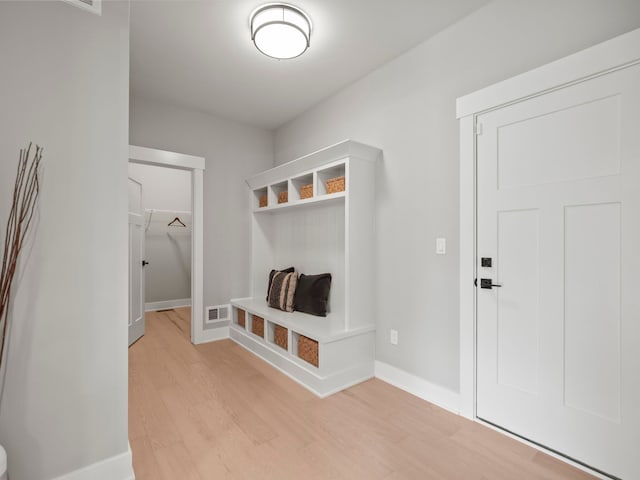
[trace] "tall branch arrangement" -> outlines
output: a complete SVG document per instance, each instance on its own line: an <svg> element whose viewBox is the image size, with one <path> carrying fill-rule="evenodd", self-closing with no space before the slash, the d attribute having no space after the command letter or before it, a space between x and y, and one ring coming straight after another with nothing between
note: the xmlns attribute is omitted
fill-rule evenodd
<svg viewBox="0 0 640 480"><path fill-rule="evenodd" d="M7 332L9 307L12 283L16 272L17 262L27 234L33 218L39 194L39 166L42 156L43 149L37 145L32 156L32 143L25 149L21 149L19 159L10 212L5 231L4 247L0 280L0 369L3 363Z"/></svg>

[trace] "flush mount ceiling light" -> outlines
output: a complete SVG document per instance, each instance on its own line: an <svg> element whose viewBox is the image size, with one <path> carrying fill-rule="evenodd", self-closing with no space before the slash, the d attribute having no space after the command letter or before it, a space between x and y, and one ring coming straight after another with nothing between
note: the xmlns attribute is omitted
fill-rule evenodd
<svg viewBox="0 0 640 480"><path fill-rule="evenodd" d="M304 53L310 44L310 37L312 26L311 21L307 14L298 8L291 5L280 3L270 3L259 7L253 11L250 17L251 38L259 51L268 56L278 59L289 59L297 57Z"/></svg>

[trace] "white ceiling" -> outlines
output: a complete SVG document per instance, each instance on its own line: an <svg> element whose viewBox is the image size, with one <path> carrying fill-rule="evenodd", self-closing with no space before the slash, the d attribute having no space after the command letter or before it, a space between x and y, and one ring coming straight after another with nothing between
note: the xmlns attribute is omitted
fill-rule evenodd
<svg viewBox="0 0 640 480"><path fill-rule="evenodd" d="M315 104L484 5L490 0L289 0L309 14L314 26L309 50L297 59L278 61L260 54L250 40L248 18L251 10L269 0L193 0L135 1L131 1L131 86L132 94L206 112L248 124L273 129L291 120Z"/></svg>

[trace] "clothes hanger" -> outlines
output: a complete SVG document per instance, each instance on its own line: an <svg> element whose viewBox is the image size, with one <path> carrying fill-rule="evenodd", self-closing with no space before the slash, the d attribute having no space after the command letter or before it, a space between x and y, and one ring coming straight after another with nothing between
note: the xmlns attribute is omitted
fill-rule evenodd
<svg viewBox="0 0 640 480"><path fill-rule="evenodd" d="M178 218L180 217L176 217L166 226L179 226L186 227L186 225ZM176 222L180 224L178 225L174 225Z"/></svg>

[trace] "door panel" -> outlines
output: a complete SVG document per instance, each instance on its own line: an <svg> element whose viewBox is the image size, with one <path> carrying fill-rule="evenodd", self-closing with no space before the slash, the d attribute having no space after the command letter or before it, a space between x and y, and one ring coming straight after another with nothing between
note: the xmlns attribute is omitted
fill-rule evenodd
<svg viewBox="0 0 640 480"><path fill-rule="evenodd" d="M539 210L521 210L498 212L498 235L497 256L500 260L498 266L498 277L503 284L508 284L509 288L500 291L501 298L497 306L497 331L498 383L534 394L538 393L538 365L539 361L538 340L539 265L538 248ZM522 256L523 250L529 253Z"/></svg>
<svg viewBox="0 0 640 480"><path fill-rule="evenodd" d="M477 291L477 416L616 477L640 479L640 383L637 371L640 360L640 254L640 66L634 66L499 109L477 117L483 133L477 137L478 226L477 233L478 276L501 286ZM492 257L492 267L481 267L481 257Z"/></svg>
<svg viewBox="0 0 640 480"><path fill-rule="evenodd" d="M618 174L620 166L619 150L620 142L620 94L576 104L574 99L569 98L564 102L558 100L551 110L539 112L517 112L532 117L515 120L498 127L499 142L498 157L499 189L539 185ZM585 142L584 138L598 138L597 142Z"/></svg>
<svg viewBox="0 0 640 480"><path fill-rule="evenodd" d="M565 339L564 360L565 376L564 393L565 405L618 422L620 418L620 296L621 292L620 277L621 260L620 237L620 203L569 206L565 210L565 322L564 327Z"/></svg>

